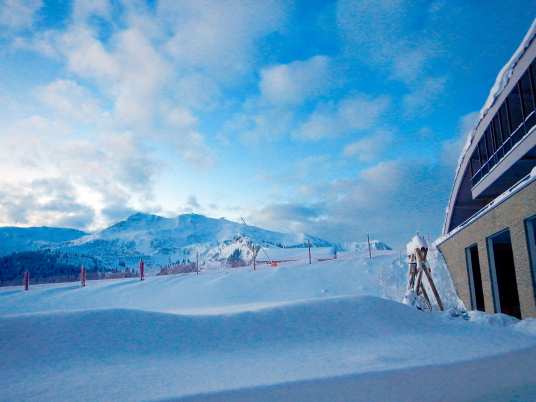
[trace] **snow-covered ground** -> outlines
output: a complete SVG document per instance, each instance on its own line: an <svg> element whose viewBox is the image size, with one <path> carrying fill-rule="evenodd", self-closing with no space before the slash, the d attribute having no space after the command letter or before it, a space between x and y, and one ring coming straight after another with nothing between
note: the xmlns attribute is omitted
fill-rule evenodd
<svg viewBox="0 0 536 402"><path fill-rule="evenodd" d="M421 312L381 296L396 298L398 282L404 279L407 267L398 264L398 252L374 250L373 259L368 259L368 252L340 253L337 260L308 264L303 261L279 264L275 269L262 264L256 272L250 267L220 270L215 267L202 273L148 278L144 282L134 279L92 281L83 289L76 283L33 286L27 293L20 288L0 288L0 400L11 401L113 401L162 400L211 401L471 401L536 400L536 344L534 320L515 321L507 317L470 313L472 321L450 318L450 314ZM440 259L431 265L447 307L460 307L460 302L450 292Z"/></svg>

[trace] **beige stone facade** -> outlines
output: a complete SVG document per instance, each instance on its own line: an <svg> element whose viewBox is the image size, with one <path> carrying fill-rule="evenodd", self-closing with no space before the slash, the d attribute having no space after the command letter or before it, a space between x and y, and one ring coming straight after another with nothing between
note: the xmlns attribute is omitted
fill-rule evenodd
<svg viewBox="0 0 536 402"><path fill-rule="evenodd" d="M524 188L487 212L439 245L440 250L445 258L458 293L468 309L471 309L471 293L466 249L476 244L478 248L478 252L484 299L485 311L489 313L495 313L494 300L494 294L492 288L488 239L492 236L506 229L510 231L511 242L515 267L515 275L522 318L536 317L536 306L534 261L535 255L531 256L531 238L528 234L527 220L536 217L536 180Z"/></svg>

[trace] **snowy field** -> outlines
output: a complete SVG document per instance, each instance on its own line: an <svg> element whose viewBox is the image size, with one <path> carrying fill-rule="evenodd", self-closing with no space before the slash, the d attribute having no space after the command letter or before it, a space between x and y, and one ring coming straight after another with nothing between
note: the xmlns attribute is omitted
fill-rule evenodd
<svg viewBox="0 0 536 402"><path fill-rule="evenodd" d="M449 314L420 312L400 303L382 297L397 298L406 273L406 265L398 265L398 251L375 251L371 260L366 252L340 253L337 260L309 264L302 262L284 263L273 269L263 264L256 272L249 267L226 270L211 269L201 273L149 278L143 282L133 279L90 281L85 289L74 283L33 286L27 293L21 287L0 289L0 401L414 401L536 401L536 320L516 321L505 316L471 313L471 321L449 318ZM431 249L430 258L434 275L447 307L460 307L445 278L445 271Z"/></svg>

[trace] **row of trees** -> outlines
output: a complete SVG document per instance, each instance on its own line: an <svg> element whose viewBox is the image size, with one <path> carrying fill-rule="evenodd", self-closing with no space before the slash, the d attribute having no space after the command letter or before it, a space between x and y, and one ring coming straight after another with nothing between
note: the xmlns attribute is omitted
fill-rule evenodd
<svg viewBox="0 0 536 402"><path fill-rule="evenodd" d="M29 251L17 252L4 256L0 256L0 286L14 286L22 284L23 278L26 271L30 272L30 284L54 283L71 282L80 280L80 272L82 263L76 262L77 258L81 261L85 259L89 262L94 259L90 257L77 256L70 253L54 252L47 250L42 251ZM99 268L97 264L91 266L86 266L86 280L121 278L126 278L139 276L138 272L134 270L117 271L103 268Z"/></svg>

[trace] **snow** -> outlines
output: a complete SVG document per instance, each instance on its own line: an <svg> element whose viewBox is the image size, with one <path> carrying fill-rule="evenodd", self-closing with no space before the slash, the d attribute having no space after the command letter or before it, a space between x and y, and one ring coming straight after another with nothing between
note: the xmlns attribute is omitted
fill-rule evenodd
<svg viewBox="0 0 536 402"><path fill-rule="evenodd" d="M518 332L531 336L536 337L536 319L532 318L527 318L512 325L511 329Z"/></svg>
<svg viewBox="0 0 536 402"><path fill-rule="evenodd" d="M407 245L407 255L411 255L414 254L416 249L427 249L428 245L425 239L417 233L417 235L413 237L411 241Z"/></svg>
<svg viewBox="0 0 536 402"><path fill-rule="evenodd" d="M0 371L0 400L69 401L155 400L226 401L360 401L383 400L412 401L474 400L491 394L509 397L514 390L533 399L536 395L536 338L511 329L529 321L525 320L504 328L458 319L445 320L440 314L420 312L392 300L382 298L407 271L407 265L399 264L397 251L375 250L370 260L367 251L340 253L337 260L312 263L293 262L270 268L264 265L255 272L251 267L151 278L143 282L135 279L88 281L85 289L75 283L32 286L26 293L20 287L0 289ZM449 287L441 281L442 260L435 258L430 263L440 294ZM459 303L446 297L448 308Z"/></svg>
<svg viewBox="0 0 536 402"><path fill-rule="evenodd" d="M273 248L267 250L268 258L261 250L257 257L257 261L280 260L304 260L308 259L309 251L307 248L291 248L289 249ZM335 247L317 247L311 249L311 256L314 260L330 258L334 258L335 252Z"/></svg>

